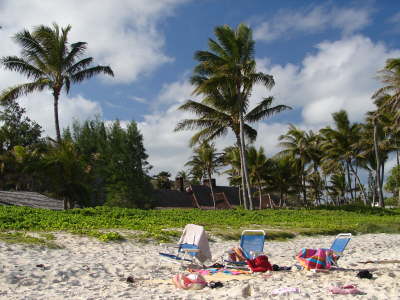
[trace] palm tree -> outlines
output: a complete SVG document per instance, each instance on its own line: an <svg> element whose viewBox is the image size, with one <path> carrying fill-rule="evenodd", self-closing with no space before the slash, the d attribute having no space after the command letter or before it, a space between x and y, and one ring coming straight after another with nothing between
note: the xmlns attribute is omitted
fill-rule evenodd
<svg viewBox="0 0 400 300"><path fill-rule="evenodd" d="M280 197L279 208L287 204L288 195L294 191L293 186L297 186L296 185L298 181L298 176L296 175L297 167L295 161L292 157L288 156L282 156L278 154L278 155L271 159L270 163L264 171L263 176L268 185L267 190L274 191L279 191Z"/></svg>
<svg viewBox="0 0 400 300"><path fill-rule="evenodd" d="M387 100L386 98L385 105L396 115L396 121L399 122L400 120L400 66L400 58L394 59L388 59L384 68L377 73L379 78L385 86L381 88L374 94L373 98L375 99L384 97L389 96Z"/></svg>
<svg viewBox="0 0 400 300"><path fill-rule="evenodd" d="M304 205L307 205L307 198L306 175L306 165L309 161L309 156L307 152L308 146L308 137L306 132L297 128L294 125L290 124L289 129L287 133L279 137L280 142L279 146L283 148L283 150L279 152L279 156L287 156L293 159L297 164L297 173L299 176L300 185L303 195L303 201Z"/></svg>
<svg viewBox="0 0 400 300"><path fill-rule="evenodd" d="M383 185L384 179L384 170L385 162L388 158L388 154L396 149L395 145L393 145L393 140L390 139L390 135L386 130L392 126L388 125L393 123L393 115L389 113L389 114L384 110L380 110L379 105L377 111L367 112L367 122L363 127L363 135L360 141L360 146L363 151L360 155L365 157L372 152L374 156L375 167L374 165L377 193L379 202L379 206L384 207ZM371 136L373 137L371 141Z"/></svg>
<svg viewBox="0 0 400 300"><path fill-rule="evenodd" d="M193 113L199 118L193 119L185 119L178 123L175 130L196 129L201 129L191 138L190 145L193 145L202 141L208 141L227 134L230 128L236 137L236 143L239 149L241 144L240 137L240 120L239 111L235 108L236 97L221 94L224 91L218 90L213 95L209 95L200 102L189 100L180 107L179 110L188 111ZM272 106L273 98L269 97L262 101L253 109L249 112L245 114L244 119L246 123L252 123L272 115L288 108L287 106L283 105ZM247 124L244 127L245 134L250 141L254 141L257 135L257 131ZM247 201L244 201L245 207L247 209ZM244 180L244 176L240 177ZM241 152L239 152L240 156L241 159Z"/></svg>
<svg viewBox="0 0 400 300"><path fill-rule="evenodd" d="M351 174L356 178L363 195L365 205L367 201L366 195L359 177L355 169L353 164L356 160L357 156L360 151L359 146L355 147L360 139L360 125L356 123L351 124L348 118L347 111L342 110L333 114L332 115L335 123L336 129L329 127L329 126L320 130L320 131L324 138L322 149L326 154L324 163L331 165L331 167L338 169L338 164L342 164L347 174L347 181L350 194L352 200L355 200L355 196L353 193Z"/></svg>
<svg viewBox="0 0 400 300"><path fill-rule="evenodd" d="M208 179L214 206L214 210L216 208L216 204L213 184L212 183L212 174L216 172L221 163L220 158L216 152L215 144L210 144L204 141L200 146L194 149L194 154L191 160L184 165L189 166L196 170L203 170L203 174L206 174Z"/></svg>
<svg viewBox="0 0 400 300"><path fill-rule="evenodd" d="M249 166L249 173L252 184L253 182L257 186L259 195L259 207L261 210L262 202L262 191L263 175L268 167L270 163L266 156L264 152L264 148L260 147L258 151L254 146L248 148L247 153L248 160Z"/></svg>
<svg viewBox="0 0 400 300"><path fill-rule="evenodd" d="M212 98L213 108L218 108L219 111L235 111L235 117L238 128L239 145L241 156L241 169L243 190L245 198L247 188L247 195L251 200L251 194L245 155L245 116L248 108L250 95L255 84L260 83L269 89L273 87L274 81L272 76L261 72L256 72L256 63L254 57L254 42L251 29L244 24L240 24L235 31L227 25L215 27L215 32L218 42L210 38L208 43L210 51L196 51L195 58L200 62L195 68L191 81L196 87L194 93L199 95L201 94ZM186 128L199 128L203 129L199 134L211 139L226 133L226 128L230 127L225 122L225 126L221 128L218 123L208 120L203 120L200 118L198 123L192 122L187 123ZM270 106L272 102L272 98L265 98L257 108L252 110L252 118L247 117L247 121L255 122L274 113L289 108L282 106L271 111ZM206 127L210 127L210 130L203 131ZM250 200L250 209L252 209L252 203ZM180 125L182 130L185 126ZM211 112L210 116L215 112Z"/></svg>
<svg viewBox="0 0 400 300"><path fill-rule="evenodd" d="M98 74L105 74L113 76L113 70L108 66L91 66L93 59L92 57L81 58L86 52L87 43L84 42L68 43L68 36L71 26L60 28L55 22L52 27L41 25L37 27L31 32L24 30L18 33L14 36L14 40L22 47L21 57L15 56L8 56L1 58L0 62L7 70L16 71L24 75L33 81L26 83L17 85L9 88L3 91L0 96L0 102L6 102L15 99L22 95L26 95L35 91L41 91L45 89L51 90L54 100L54 115L57 140L60 144L61 138L59 124L58 107L59 97L63 88L67 94L72 83L77 83L90 78Z"/></svg>
<svg viewBox="0 0 400 300"><path fill-rule="evenodd" d="M231 168L223 172L227 174L228 174L228 179L230 187L231 186L237 186L238 188L239 196L238 194L240 207L244 204L242 200L241 191L241 187L240 183L241 179L241 165L240 152L238 147L231 147L224 148L224 152L222 158L222 164L226 166L231 166Z"/></svg>

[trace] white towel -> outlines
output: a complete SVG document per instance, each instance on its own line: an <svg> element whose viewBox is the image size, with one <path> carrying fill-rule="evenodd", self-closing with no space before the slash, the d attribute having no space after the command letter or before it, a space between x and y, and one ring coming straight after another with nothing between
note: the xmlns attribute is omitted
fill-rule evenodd
<svg viewBox="0 0 400 300"><path fill-rule="evenodd" d="M178 244L192 244L198 246L200 251L197 255L196 258L202 263L207 260L211 260L211 252L209 247L208 238L207 234L203 226L192 224L187 224L185 227L181 237Z"/></svg>

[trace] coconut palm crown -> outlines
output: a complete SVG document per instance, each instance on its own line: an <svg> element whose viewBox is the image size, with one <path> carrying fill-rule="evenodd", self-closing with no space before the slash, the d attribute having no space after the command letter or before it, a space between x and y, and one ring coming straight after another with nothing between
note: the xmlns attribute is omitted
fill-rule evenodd
<svg viewBox="0 0 400 300"><path fill-rule="evenodd" d="M91 66L94 58L90 57L82 58L86 52L87 42L78 42L70 44L68 41L68 34L72 27L69 25L61 29L55 22L52 27L41 25L34 28L32 32L24 30L14 35L14 40L22 48L21 57L15 56L7 56L1 58L0 63L5 69L18 72L33 81L21 84L9 88L3 91L0 95L0 102L4 103L30 93L43 90L48 89L52 92L54 99L54 112L57 141L61 141L58 112L58 103L60 94L63 88L67 94L72 83L78 83L101 73L113 76L113 70L108 66Z"/></svg>

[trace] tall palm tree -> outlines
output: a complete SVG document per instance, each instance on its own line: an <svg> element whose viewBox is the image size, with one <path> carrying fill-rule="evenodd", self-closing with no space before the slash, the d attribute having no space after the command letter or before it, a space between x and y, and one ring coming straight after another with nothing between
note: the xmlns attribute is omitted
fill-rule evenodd
<svg viewBox="0 0 400 300"><path fill-rule="evenodd" d="M226 89L221 89L204 98L202 102L198 102L189 100L178 109L194 113L199 118L187 119L183 120L177 124L175 130L196 129L200 129L191 139L190 146L203 141L208 141L227 134L230 128L234 134L236 139L236 143L239 148L241 143L240 134L240 114L235 106L236 98L229 95ZM244 119L246 123L254 123L262 119L270 116L288 108L287 106L283 105L272 106L273 101L273 97L268 97L260 102L255 108L245 114ZM246 136L250 141L254 141L257 135L257 131L247 124L245 124L244 129ZM244 201L245 207L247 209L247 201ZM244 182L244 176L241 176L241 177ZM243 173L241 168L241 175ZM239 152L241 158L241 152Z"/></svg>
<svg viewBox="0 0 400 300"><path fill-rule="evenodd" d="M258 191L259 195L259 206L261 210L262 203L262 195L263 175L264 173L270 163L265 154L263 147L260 147L258 151L254 146L248 147L247 153L249 168L249 175L252 183L257 186Z"/></svg>
<svg viewBox="0 0 400 300"><path fill-rule="evenodd" d="M211 96L218 99L219 101L217 106L227 108L226 103L230 103L232 105L231 109L235 110L238 127L241 158L242 180L244 195L246 195L245 191L247 188L247 195L251 200L251 194L245 155L245 117L249 104L249 98L255 84L260 83L269 89L273 87L274 81L272 76L261 72L256 72L256 63L254 57L254 42L251 29L243 24L241 24L234 30L227 25L215 27L215 32L218 42L210 38L208 43L210 51L196 51L195 58L200 62L195 68L191 81L196 87L194 93L200 95ZM270 100L265 101L264 105L258 106L258 110L253 111L253 122L259 120L266 116L264 107L272 102L272 98L265 98ZM204 129L206 126L210 126L210 123L202 120L200 128ZM224 98L216 97L222 94L224 96L229 95L228 98L233 98L234 102L230 99L226 102ZM224 134L224 130L216 130L214 136L218 136ZM215 128L214 123L211 123L211 127ZM250 208L252 208L252 203L250 200Z"/></svg>
<svg viewBox="0 0 400 300"><path fill-rule="evenodd" d="M384 179L384 166L390 152L394 151L396 149L391 140L389 134L384 130L388 128L388 123L391 124L393 120L393 115L384 112L386 111L380 110L378 105L378 110L367 113L367 123L363 127L363 135L360 141L360 146L363 151L360 156L366 156L372 152L374 155L375 169L375 176L377 192L379 202L379 206L384 207L383 185Z"/></svg>
<svg viewBox="0 0 400 300"><path fill-rule="evenodd" d="M237 186L239 195L238 194L240 206L246 204L246 210L247 208L247 203L243 203L243 200L241 194L241 187L240 183L241 179L241 161L240 157L239 148L237 147L231 147L224 148L224 152L222 158L222 164L225 166L230 166L231 168L223 172L228 175L229 186Z"/></svg>
<svg viewBox="0 0 400 300"><path fill-rule="evenodd" d="M60 28L55 22L52 27L42 25L35 27L33 31L24 30L16 34L14 37L15 42L22 48L21 57L15 56L8 56L1 58L0 62L6 69L19 72L33 81L8 88L0 94L0 101L5 102L15 99L22 95L26 95L35 91L41 91L48 88L52 93L54 100L54 114L57 140L60 144L61 138L59 123L58 108L59 97L63 88L67 94L72 83L77 83L90 78L98 74L105 74L113 76L113 70L108 66L91 66L93 59L92 57L82 58L86 51L87 43L83 42L78 42L70 44L68 41L68 34L71 29L70 25L64 28Z"/></svg>
<svg viewBox="0 0 400 300"><path fill-rule="evenodd" d="M220 156L216 153L216 149L214 144L210 144L204 141L200 146L194 149L194 154L191 160L184 165L192 167L192 169L199 170L199 169L203 170L203 174L206 174L209 181L209 185L211 192L213 202L214 206L214 210L216 208L216 204L213 184L212 183L212 174L216 172L221 163Z"/></svg>
<svg viewBox="0 0 400 300"><path fill-rule="evenodd" d="M306 165L310 160L307 151L309 143L308 142L308 137L306 132L290 124L289 129L286 134L280 136L279 139L281 141L278 145L284 149L279 152L279 156L287 156L293 159L297 164L297 172L299 181L299 185L303 194L303 201L304 205L307 205L307 198L306 175Z"/></svg>
<svg viewBox="0 0 400 300"><path fill-rule="evenodd" d="M351 176L352 174L356 179L363 194L364 201L365 205L367 200L359 177L353 166L359 152L360 152L359 147L354 147L358 142L360 138L360 125L356 123L351 124L348 118L347 112L343 110L332 114L336 129L330 127L322 128L320 131L324 138L322 149L326 154L325 157L325 164L329 164L337 169L338 164L342 164L347 174L347 181L350 194L352 200L355 200L355 196L353 192Z"/></svg>

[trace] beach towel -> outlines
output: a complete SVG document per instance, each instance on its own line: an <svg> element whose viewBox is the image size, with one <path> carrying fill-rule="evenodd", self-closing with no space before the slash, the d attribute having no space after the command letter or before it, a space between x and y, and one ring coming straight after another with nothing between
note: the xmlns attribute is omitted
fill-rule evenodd
<svg viewBox="0 0 400 300"><path fill-rule="evenodd" d="M309 270L330 269L333 259L334 261L333 251L329 249L311 249L303 248L296 257L296 258L305 269Z"/></svg>
<svg viewBox="0 0 400 300"><path fill-rule="evenodd" d="M207 234L202 226L200 226L193 224L189 224L185 226L185 229L178 243L179 244L190 244L197 245L200 251L197 255L196 258L202 263L207 260L211 260L211 252L209 246Z"/></svg>
<svg viewBox="0 0 400 300"><path fill-rule="evenodd" d="M215 268L209 268L205 269L188 269L188 271L194 273L198 273L202 275L212 275L217 273L221 273L229 275L235 275L248 274L252 274L248 271L246 271L239 269L233 269Z"/></svg>

